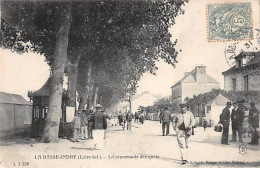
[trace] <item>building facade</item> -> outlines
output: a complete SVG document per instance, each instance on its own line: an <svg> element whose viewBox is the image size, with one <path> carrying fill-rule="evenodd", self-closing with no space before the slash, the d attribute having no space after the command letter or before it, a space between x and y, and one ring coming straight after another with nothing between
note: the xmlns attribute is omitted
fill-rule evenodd
<svg viewBox="0 0 260 171"><path fill-rule="evenodd" d="M224 75L224 89L227 91L248 91L253 90L260 91L260 51L256 52L242 52L237 56L235 58L235 63L236 63L233 67L228 70L223 72L222 75Z"/></svg>
<svg viewBox="0 0 260 171"><path fill-rule="evenodd" d="M185 76L174 85L171 87L172 91L172 101L173 107L175 112L179 111L179 103L180 103L184 102L185 98L191 98L195 95L208 92L212 90L213 89L219 89L220 87L220 83L218 82L213 78L207 74L207 70L206 66L196 66L195 69L194 69L190 72L185 73Z"/></svg>

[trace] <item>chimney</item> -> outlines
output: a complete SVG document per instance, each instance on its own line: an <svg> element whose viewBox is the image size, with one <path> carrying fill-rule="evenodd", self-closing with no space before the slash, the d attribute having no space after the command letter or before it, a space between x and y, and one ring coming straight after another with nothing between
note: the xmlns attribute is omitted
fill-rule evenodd
<svg viewBox="0 0 260 171"><path fill-rule="evenodd" d="M196 82L200 84L205 83L207 83L207 79L206 66L200 65L202 66L196 66L195 69Z"/></svg>
<svg viewBox="0 0 260 171"><path fill-rule="evenodd" d="M186 76L191 72L185 72L185 76Z"/></svg>

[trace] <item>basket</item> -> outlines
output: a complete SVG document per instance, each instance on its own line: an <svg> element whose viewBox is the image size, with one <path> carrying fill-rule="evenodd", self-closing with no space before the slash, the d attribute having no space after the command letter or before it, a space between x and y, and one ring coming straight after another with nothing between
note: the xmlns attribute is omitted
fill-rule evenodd
<svg viewBox="0 0 260 171"><path fill-rule="evenodd" d="M222 125L221 124L217 124L214 129L214 131L218 132L222 132Z"/></svg>

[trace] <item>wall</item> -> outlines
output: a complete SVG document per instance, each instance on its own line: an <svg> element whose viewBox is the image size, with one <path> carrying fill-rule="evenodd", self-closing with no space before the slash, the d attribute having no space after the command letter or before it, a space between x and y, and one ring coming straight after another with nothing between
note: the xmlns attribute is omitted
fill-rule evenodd
<svg viewBox="0 0 260 171"><path fill-rule="evenodd" d="M236 91L244 91L244 78L245 74L241 72L239 73L229 73L224 75L224 89L227 91L233 90L232 78L236 78ZM249 75L248 78L248 89L251 90L256 90L260 91L260 75Z"/></svg>
<svg viewBox="0 0 260 171"><path fill-rule="evenodd" d="M32 122L32 106L30 105L25 105L7 104L0 104L0 137L15 134L24 131L25 124L31 124Z"/></svg>
<svg viewBox="0 0 260 171"><path fill-rule="evenodd" d="M189 83L182 83L182 101L184 101L186 97L192 98L194 96L192 95L197 95L203 93L209 92L213 89L220 89L220 84L205 84Z"/></svg>
<svg viewBox="0 0 260 171"><path fill-rule="evenodd" d="M172 100L176 99L177 98L181 97L182 91L182 89L181 84L179 84L173 87L172 88Z"/></svg>

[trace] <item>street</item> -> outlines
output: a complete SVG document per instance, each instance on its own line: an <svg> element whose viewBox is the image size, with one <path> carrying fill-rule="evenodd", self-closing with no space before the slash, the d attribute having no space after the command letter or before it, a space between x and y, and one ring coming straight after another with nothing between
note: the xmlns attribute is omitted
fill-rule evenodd
<svg viewBox="0 0 260 171"><path fill-rule="evenodd" d="M22 139L12 140L3 140L0 145L0 167L92 167L106 167L111 168L115 167L132 168L137 168L148 167L148 168L192 167L259 167L260 163L260 150L259 146L251 146L247 144L250 141L248 137L244 139L245 148L239 147L243 144L237 142L230 145L220 145L221 133L214 132L213 128L208 128L205 132L202 127L195 128L195 135L191 137L190 150L188 157L191 164L183 166L180 163L180 152L178 147L175 133L170 126L170 136L162 136L160 123L157 121L148 121L146 120L143 125L139 123L134 123L131 131L124 130L119 126L109 126L107 132L107 137L105 147L101 150L93 150L93 140L82 140L75 144L67 139L60 139L60 143L53 143L45 144L33 139L29 140ZM66 159L65 155L70 155L71 159ZM61 155L65 156L61 160ZM60 155L57 157L53 155ZM231 129L230 136L231 138Z"/></svg>

